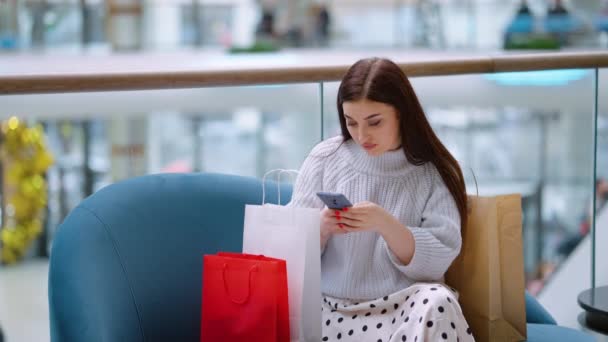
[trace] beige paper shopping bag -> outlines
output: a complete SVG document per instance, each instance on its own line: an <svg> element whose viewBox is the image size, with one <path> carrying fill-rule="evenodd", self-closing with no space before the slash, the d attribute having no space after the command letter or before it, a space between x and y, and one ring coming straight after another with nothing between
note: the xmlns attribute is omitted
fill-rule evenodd
<svg viewBox="0 0 608 342"><path fill-rule="evenodd" d="M525 293L522 236L522 212L520 195L503 195L492 197L469 196L469 213L467 225L463 231L463 242L461 252L446 274L446 283L459 291L459 299L464 315L472 330L476 341L484 342L493 341L521 341L526 339Z"/></svg>

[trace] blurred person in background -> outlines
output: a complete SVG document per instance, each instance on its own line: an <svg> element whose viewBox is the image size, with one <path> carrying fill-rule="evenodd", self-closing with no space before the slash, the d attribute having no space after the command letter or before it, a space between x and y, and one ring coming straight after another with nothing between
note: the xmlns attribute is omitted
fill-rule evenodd
<svg viewBox="0 0 608 342"><path fill-rule="evenodd" d="M516 14L517 16L522 15L530 15L531 13L530 9L528 5L527 0L522 0Z"/></svg>
<svg viewBox="0 0 608 342"><path fill-rule="evenodd" d="M527 290L534 295L538 294L545 285L551 275L562 261L566 259L574 250L590 231L591 227L591 221L593 213L591 209L593 204L588 204L581 217L578 231L574 233L568 233L566 230L566 234L557 247L557 254L559 261L542 261L538 266L533 279L528 282L527 286ZM608 181L599 178L596 182L596 213L598 217L600 212L608 202Z"/></svg>
<svg viewBox="0 0 608 342"><path fill-rule="evenodd" d="M329 11L326 5L320 5L317 12L316 21L316 35L317 41L320 46L327 46L329 39L329 29L331 21Z"/></svg>
<svg viewBox="0 0 608 342"><path fill-rule="evenodd" d="M571 13L564 5L563 0L554 0L551 7L549 7L545 21L544 27L547 32L558 41L560 47L569 46L576 42L576 34L581 34L585 28L581 20Z"/></svg>
<svg viewBox="0 0 608 342"><path fill-rule="evenodd" d="M585 236L590 232L593 213L591 209L593 204L588 204L584 214L582 216L579 226L579 231L569 237L565 238L558 248L558 253L562 258L566 258L576 247ZM608 201L608 181L600 178L596 182L596 215L599 215L601 210L603 209Z"/></svg>
<svg viewBox="0 0 608 342"><path fill-rule="evenodd" d="M512 45L513 41L517 40L519 36L520 41L523 35L524 38L533 33L534 22L534 18L528 4L527 0L522 0L513 18L509 23L505 30L503 41L503 47L508 48Z"/></svg>
<svg viewBox="0 0 608 342"><path fill-rule="evenodd" d="M262 7L262 13L259 24L258 23L257 33L260 38L266 39L275 37L275 30L274 26L275 24L275 20L274 9L267 7Z"/></svg>
<svg viewBox="0 0 608 342"><path fill-rule="evenodd" d="M569 14L568 10L564 7L562 0L554 0L553 5L549 8L548 13L549 16L554 15L567 15Z"/></svg>

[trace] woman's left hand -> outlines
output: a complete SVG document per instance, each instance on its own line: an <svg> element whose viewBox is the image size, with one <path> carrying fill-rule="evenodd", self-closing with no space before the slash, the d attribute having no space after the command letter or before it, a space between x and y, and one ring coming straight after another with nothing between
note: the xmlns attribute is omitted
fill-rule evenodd
<svg viewBox="0 0 608 342"><path fill-rule="evenodd" d="M352 207L345 208L345 209L338 211L340 217L339 222L343 224L344 229L350 232L370 231L379 232L384 228L395 223L396 219L389 213L380 206L371 202L365 201L356 204Z"/></svg>

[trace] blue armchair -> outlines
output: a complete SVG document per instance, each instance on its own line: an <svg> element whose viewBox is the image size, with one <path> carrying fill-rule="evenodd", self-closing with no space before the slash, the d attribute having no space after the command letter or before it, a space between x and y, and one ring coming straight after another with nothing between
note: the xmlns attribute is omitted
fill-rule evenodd
<svg viewBox="0 0 608 342"><path fill-rule="evenodd" d="M244 204L261 203L261 182L253 178L214 174L173 174L144 176L113 184L97 192L74 209L59 228L53 242L50 262L49 285L50 327L52 341L199 341L202 273L202 255L221 251L241 251ZM532 297L526 296L529 341L592 341L592 338L581 332L557 326L551 316ZM267 201L276 203L277 185L270 182L267 187ZM280 189L283 200L291 197L291 188L286 185Z"/></svg>

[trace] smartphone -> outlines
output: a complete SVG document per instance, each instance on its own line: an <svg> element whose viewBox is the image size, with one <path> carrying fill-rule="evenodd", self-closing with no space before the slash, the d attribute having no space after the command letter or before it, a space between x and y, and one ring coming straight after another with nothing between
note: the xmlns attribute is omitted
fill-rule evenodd
<svg viewBox="0 0 608 342"><path fill-rule="evenodd" d="M342 209L346 207L352 207L352 205L348 199L344 195L340 193L322 192L316 192L317 196L326 204L328 208L333 209Z"/></svg>

